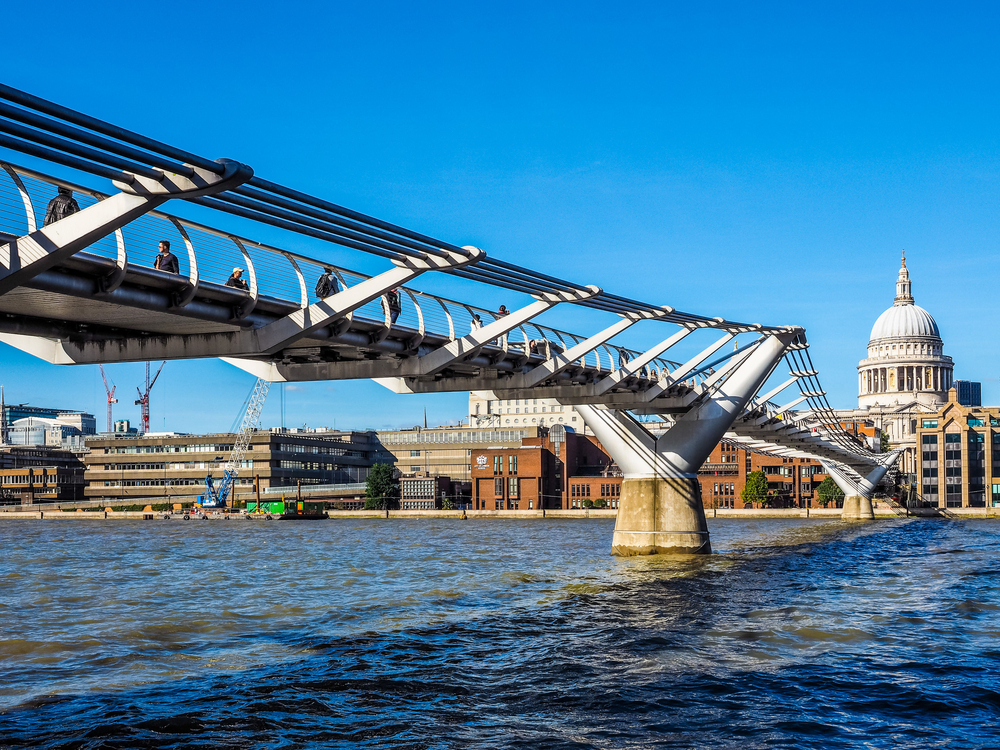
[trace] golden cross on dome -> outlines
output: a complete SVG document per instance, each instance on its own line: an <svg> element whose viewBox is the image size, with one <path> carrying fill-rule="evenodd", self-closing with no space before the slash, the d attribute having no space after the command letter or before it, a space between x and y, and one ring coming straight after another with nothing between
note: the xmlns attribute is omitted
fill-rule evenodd
<svg viewBox="0 0 1000 750"><path fill-rule="evenodd" d="M902 267L906 268L905 257L905 249L903 249L902 254Z"/></svg>

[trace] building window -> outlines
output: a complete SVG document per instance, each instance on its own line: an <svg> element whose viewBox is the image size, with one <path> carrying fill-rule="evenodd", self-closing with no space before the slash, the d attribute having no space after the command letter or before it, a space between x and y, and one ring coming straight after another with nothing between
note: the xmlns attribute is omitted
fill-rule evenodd
<svg viewBox="0 0 1000 750"><path fill-rule="evenodd" d="M978 427L985 426L985 421L983 418L969 417L967 419L967 425L971 427Z"/></svg>
<svg viewBox="0 0 1000 750"><path fill-rule="evenodd" d="M921 440L922 444L928 445L932 444L936 445L938 442L937 435L923 435Z"/></svg>
<svg viewBox="0 0 1000 750"><path fill-rule="evenodd" d="M510 477L508 484L508 497L512 498L519 498L518 487L518 479L515 477Z"/></svg>
<svg viewBox="0 0 1000 750"><path fill-rule="evenodd" d="M504 488L504 482L503 478L499 477L494 479L494 495L497 497L502 497Z"/></svg>
<svg viewBox="0 0 1000 750"><path fill-rule="evenodd" d="M410 468L411 473L415 473L420 471L421 467L418 465L411 465Z"/></svg>
<svg viewBox="0 0 1000 750"><path fill-rule="evenodd" d="M493 466L494 474L502 474L503 470L503 456L499 454L494 455L494 464Z"/></svg>

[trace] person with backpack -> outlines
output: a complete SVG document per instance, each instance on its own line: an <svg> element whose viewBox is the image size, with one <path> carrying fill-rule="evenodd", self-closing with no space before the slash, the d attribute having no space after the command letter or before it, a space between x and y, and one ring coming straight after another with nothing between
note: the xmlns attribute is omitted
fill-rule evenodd
<svg viewBox="0 0 1000 750"><path fill-rule="evenodd" d="M384 299L390 315L390 325L394 325L401 312L401 303L399 293L397 289L392 289L386 293Z"/></svg>
<svg viewBox="0 0 1000 750"><path fill-rule="evenodd" d="M48 203L46 212L42 226L47 226L80 211L79 206L73 197L72 190L66 187L59 186L57 190L57 195Z"/></svg>
<svg viewBox="0 0 1000 750"><path fill-rule="evenodd" d="M338 280L331 267L323 267L323 273L317 281L315 289L316 296L321 300L334 295L340 292L340 288Z"/></svg>

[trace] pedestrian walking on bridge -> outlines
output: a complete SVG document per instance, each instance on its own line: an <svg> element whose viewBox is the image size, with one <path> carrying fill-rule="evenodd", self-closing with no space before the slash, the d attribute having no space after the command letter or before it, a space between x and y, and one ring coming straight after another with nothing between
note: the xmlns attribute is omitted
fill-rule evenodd
<svg viewBox="0 0 1000 750"><path fill-rule="evenodd" d="M43 226L47 226L71 215L76 213L80 210L79 206L73 197L71 189L60 186L56 196L48 203L45 218L44 216Z"/></svg>
<svg viewBox="0 0 1000 750"><path fill-rule="evenodd" d="M154 268L168 273L179 274L179 265L177 257L170 250L170 242L162 239L159 243L159 252L154 262Z"/></svg>
<svg viewBox="0 0 1000 750"><path fill-rule="evenodd" d="M323 267L323 273L317 281L315 289L316 296L321 300L334 295L340 292L340 288L338 280L331 267Z"/></svg>

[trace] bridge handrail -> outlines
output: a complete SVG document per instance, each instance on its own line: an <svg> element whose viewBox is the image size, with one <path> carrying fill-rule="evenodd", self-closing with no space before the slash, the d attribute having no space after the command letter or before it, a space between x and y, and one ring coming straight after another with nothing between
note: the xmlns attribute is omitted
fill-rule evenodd
<svg viewBox="0 0 1000 750"><path fill-rule="evenodd" d="M0 145L99 176L130 183L134 174L156 179L166 170L184 175L193 173L192 165L219 173L221 164L10 87L0 83L0 107L4 120L0 120ZM255 176L246 184L212 197L197 198L193 201L233 214L312 236L322 233L324 239L384 257L395 258L469 252L462 248ZM526 293L566 291L584 293L587 287L489 256L471 267L445 270L454 275ZM715 328L732 332L776 332L784 328L749 324L678 311L602 291L594 296L583 295L572 303L619 314L648 314L676 324Z"/></svg>
<svg viewBox="0 0 1000 750"><path fill-rule="evenodd" d="M158 210L148 211L146 216L160 219L173 225L207 234L225 242L268 254L289 264L296 277L296 286L301 285L297 280L302 271L294 265L298 261L320 267L330 267L341 275L346 274L356 283L369 279L370 275L312 257L295 251L278 248L266 243L212 227L203 223ZM58 187L65 187L79 194L99 200L107 198L107 194L68 180L45 174L36 170L2 160L0 169L8 170L19 177ZM453 318L458 310L473 310L489 319L497 317L495 311L460 302L450 298L431 294L404 286L407 293L413 298L432 301L445 308L451 308L450 313ZM579 335L531 322L524 325L535 329L541 340L560 342L565 346L565 337L578 342L583 340ZM660 368L674 369L680 364L664 358L657 358ZM626 351L632 357L640 356L641 352L612 344L607 344L617 352ZM527 347L528 341L510 341L513 345ZM125 243L119 237L115 245L116 250ZM420 309L417 316L428 316L428 311ZM144 234L141 230L132 227L132 233ZM462 331L456 329L454 337L464 335ZM146 234L154 243L156 235ZM196 256L197 248L188 243ZM30 182L24 188L30 194ZM129 264L150 268L133 262ZM205 284L204 277L201 273L201 283ZM191 243L186 235L185 242ZM454 327L454 322L447 330ZM585 365L585 357L581 359ZM261 291L267 291L265 286Z"/></svg>
<svg viewBox="0 0 1000 750"><path fill-rule="evenodd" d="M7 86L0 84L0 146L129 185L141 176L151 180L165 179L167 171L192 177L198 168L221 174L224 165ZM390 259L440 257L455 254L471 257L468 250L254 176L246 183L210 197L194 198L193 202L239 216ZM474 265L443 270L453 275L533 295L544 293L571 293L574 304L623 315L639 315L694 328L712 328L733 333L775 333L788 328L743 323L688 313L623 297L604 291L593 294L584 286L489 256ZM815 374L802 376L800 393L814 411L836 425L835 415ZM803 332L786 359L797 364L792 370L812 371ZM449 303L462 310L462 304L407 289L414 303L418 297L435 300L445 311L451 338L460 335L448 310ZM282 257L287 262L295 257L321 266L325 263L248 240L257 249ZM239 245L241 239L183 219L187 226ZM255 271L251 257L245 253L245 261L250 270L251 300L241 311L246 316L256 301ZM120 283L125 267L123 240L119 234L116 255L122 268L105 283ZM565 349L568 333L536 326L536 330L560 340ZM849 440L846 432L834 437L846 447ZM28 226L32 224L32 207L26 204ZM195 291L199 276L188 276ZM83 194L96 195L95 191L77 187ZM601 369L600 355L595 349L597 368ZM651 361L648 375L657 373ZM173 218L157 211L158 218ZM502 346L509 346L505 335ZM423 332L423 314L419 326Z"/></svg>

